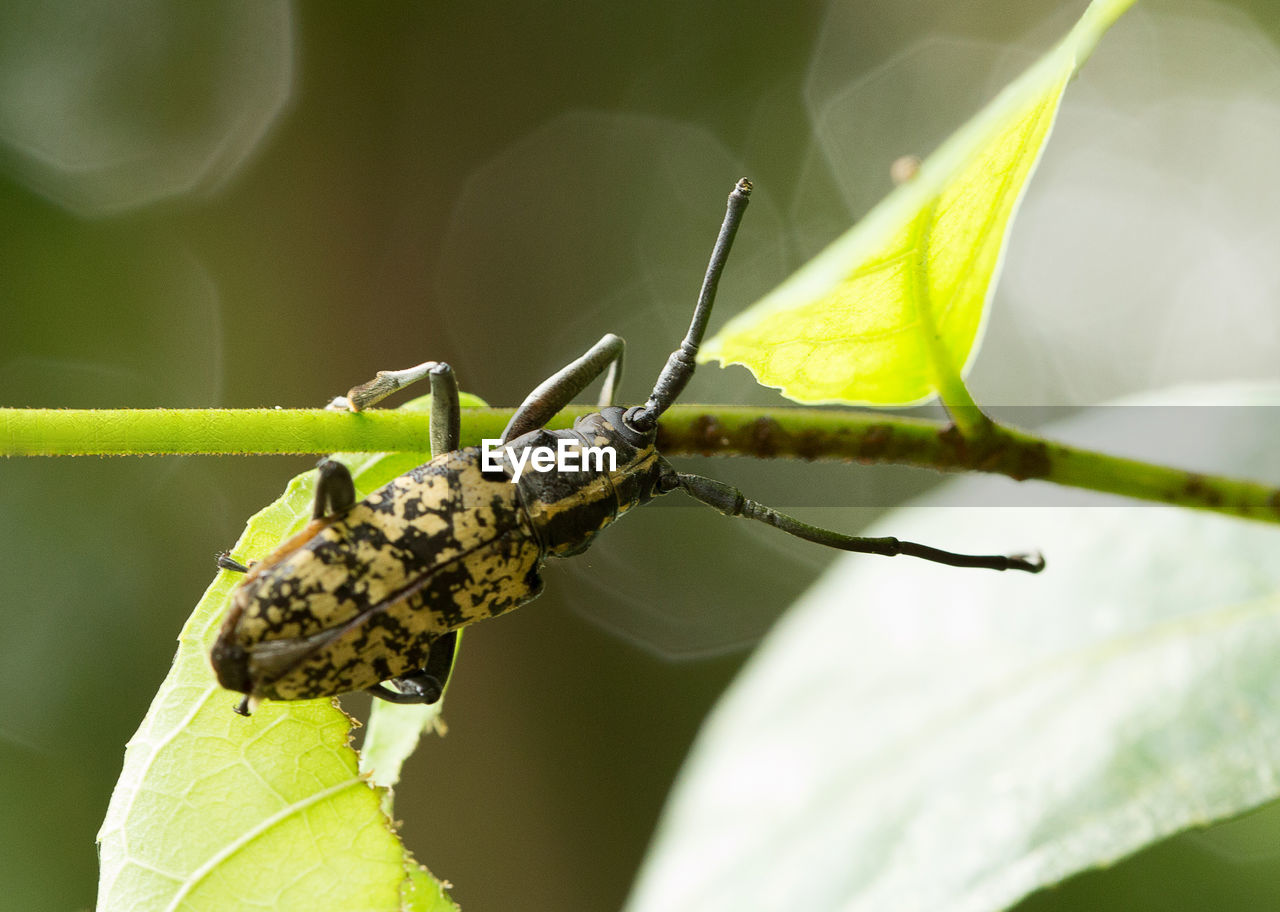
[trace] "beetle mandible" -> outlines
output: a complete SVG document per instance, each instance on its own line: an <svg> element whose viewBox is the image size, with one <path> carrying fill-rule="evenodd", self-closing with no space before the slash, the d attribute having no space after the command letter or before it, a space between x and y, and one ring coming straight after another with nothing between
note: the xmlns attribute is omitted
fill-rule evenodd
<svg viewBox="0 0 1280 912"><path fill-rule="evenodd" d="M890 556L904 554L955 566L1039 572L1045 564L1040 555L962 555L892 538L855 537L811 526L749 499L727 483L676 471L656 450L657 422L692 377L720 275L752 189L745 178L733 188L687 335L668 360L645 404L626 409L613 405L625 342L611 333L528 395L504 430L495 470L478 447L460 449L460 410L457 385L449 365L431 361L403 371L389 371L335 399L330 407L359 411L417 379L430 378L430 435L432 459L357 502L350 474L341 463L326 458L319 465L312 522L262 560L246 566L224 554L218 565L247 574L236 587L210 657L221 685L246 695L237 710L247 714L260 699L307 699L363 690L395 703L434 703L441 697L451 666L458 630L475 621L501 614L534 599L543 588L539 569L548 558L581 554L601 530L637 505L678 489L727 515L748 517L828 548ZM530 452L543 448L581 454L589 447L613 449L616 465L522 472ZM602 373L605 377L598 412L579 419L571 430L546 430L547 422Z"/></svg>

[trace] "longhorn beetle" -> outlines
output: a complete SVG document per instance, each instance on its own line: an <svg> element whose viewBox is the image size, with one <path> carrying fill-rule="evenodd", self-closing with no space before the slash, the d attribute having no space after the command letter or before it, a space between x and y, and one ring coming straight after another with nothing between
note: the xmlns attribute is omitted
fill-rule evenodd
<svg viewBox="0 0 1280 912"><path fill-rule="evenodd" d="M248 567L223 554L218 566L247 573L235 588L211 656L220 684L246 695L237 710L246 715L260 699L306 699L364 690L394 703L432 703L440 699L450 670L458 629L478 620L502 614L535 598L541 591L540 567L549 558L583 553L601 530L634 507L678 489L729 516L744 516L829 548L891 556L903 554L954 566L1039 572L1045 564L1039 556L962 555L896 539L855 537L811 526L747 498L727 483L676 471L655 449L658 419L688 384L709 318L718 281L753 186L744 179L732 191L686 338L669 358L645 404L625 409L612 404L624 353L624 340L610 334L531 392L503 430L499 455L459 446L460 414L457 383L448 364L430 362L402 371L387 371L330 403L330 408L362 410L409 383L429 377L431 460L357 502L349 470L331 458L320 461L312 522L264 559ZM546 423L599 375L605 375L598 412L577 420L571 430L547 431ZM536 453L585 454L588 447L613 449L616 465L540 471Z"/></svg>

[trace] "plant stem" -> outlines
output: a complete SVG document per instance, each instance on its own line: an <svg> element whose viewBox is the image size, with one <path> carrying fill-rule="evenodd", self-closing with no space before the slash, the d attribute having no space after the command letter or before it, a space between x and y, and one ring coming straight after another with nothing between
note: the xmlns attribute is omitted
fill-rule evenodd
<svg viewBox="0 0 1280 912"><path fill-rule="evenodd" d="M1024 431L995 424L979 439L970 439L947 422L852 410L676 405L667 412L660 423L658 448L667 455L724 455L908 465L947 472L974 471L1004 475L1016 480L1037 479L1058 484L1280 524L1280 489L1261 483L1186 471L1053 442ZM226 410L183 409L98 410L0 409L0 456L96 455L319 454L335 452L428 451L427 417L419 411L375 410L360 413L273 409ZM498 437L512 413L511 409L465 408L462 440L465 447ZM587 405L564 410L549 426L567 428L575 417L595 411Z"/></svg>
<svg viewBox="0 0 1280 912"><path fill-rule="evenodd" d="M909 280L906 297L913 303L920 326L919 332L926 349L937 393L959 433L971 441L985 440L994 428L993 422L978 406L969 391L942 335L935 316L929 277L930 246L938 199L922 209L912 225L909 246L913 253L913 266L909 271Z"/></svg>

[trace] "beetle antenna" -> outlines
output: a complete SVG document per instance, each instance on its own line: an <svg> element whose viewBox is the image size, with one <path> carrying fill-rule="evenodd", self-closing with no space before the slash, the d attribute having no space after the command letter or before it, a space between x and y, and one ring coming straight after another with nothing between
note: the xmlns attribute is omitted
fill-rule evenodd
<svg viewBox="0 0 1280 912"><path fill-rule="evenodd" d="M719 280L752 190L752 183L746 178L739 180L728 198L727 210L709 262L690 327L679 348L672 353L657 380L654 389L644 406L631 410L625 418L636 431L646 432L654 428L660 415L675 401L692 376L696 367L696 356L709 320Z"/></svg>
<svg viewBox="0 0 1280 912"><path fill-rule="evenodd" d="M951 552L891 537L864 537L852 536L810 525L743 496L740 491L727 483L697 475L680 473L668 485L669 490L677 486L696 499L729 516L740 516L765 523L796 537L831 548L852 552L890 556L905 555L956 567L979 568L1001 571L1010 570L1038 573L1045 568L1045 559L1039 554L993 555L974 555Z"/></svg>

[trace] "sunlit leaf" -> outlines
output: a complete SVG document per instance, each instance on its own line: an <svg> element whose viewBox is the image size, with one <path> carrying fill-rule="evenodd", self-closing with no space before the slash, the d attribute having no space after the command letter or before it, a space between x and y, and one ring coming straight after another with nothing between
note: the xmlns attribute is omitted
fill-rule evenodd
<svg viewBox="0 0 1280 912"><path fill-rule="evenodd" d="M124 765L99 836L101 866L98 910L273 909L453 910L440 885L406 853L389 818L385 789L377 788L359 770L356 752L349 746L351 719L331 700L262 703L249 719L231 712L240 697L218 687L207 656L237 575L219 572L182 631L174 664L126 751ZM280 499L252 517L232 552L241 561L263 555L310 519L315 472L293 478ZM425 453L338 455L351 472L361 496L426 460ZM394 781L409 747L402 736L400 749L378 769L378 781ZM404 406L423 410L426 396ZM484 405L468 396L463 405Z"/></svg>
<svg viewBox="0 0 1280 912"><path fill-rule="evenodd" d="M776 628L704 728L667 811L628 912L802 909L991 912L1086 868L1106 865L1181 830L1251 809L1280 795L1280 677L1275 670L1280 644L1280 528L1083 493L1078 500L1098 506L992 508L1008 481L976 479L956 483L914 506L893 512L869 532L977 551L1042 548L1049 566L1039 577L972 571L866 556L841 558ZM1201 469L1275 477L1280 434L1269 409L1198 410L1218 424L1179 451L1203 453ZM1133 426L1131 408L1084 416L1051 431L1054 437L1105 447ZM1134 448L1139 457L1159 457L1163 440L1179 442L1181 412L1168 411L1168 429ZM1241 405L1280 403L1280 388L1234 392Z"/></svg>
<svg viewBox="0 0 1280 912"><path fill-rule="evenodd" d="M1065 86L1104 32L1134 0L1095 0L1070 34L925 160L917 173L881 202L871 213L764 298L733 319L703 347L699 359L747 366L762 384L778 387L787 397L803 403L910 404L940 393L945 401L964 401L948 394L973 358L1012 217L1053 123Z"/></svg>

